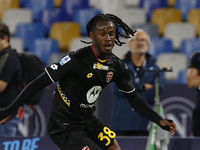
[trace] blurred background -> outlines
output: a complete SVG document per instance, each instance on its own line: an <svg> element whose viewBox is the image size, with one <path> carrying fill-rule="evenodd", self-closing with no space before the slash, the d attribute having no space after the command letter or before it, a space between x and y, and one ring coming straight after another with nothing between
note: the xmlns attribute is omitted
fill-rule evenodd
<svg viewBox="0 0 200 150"><path fill-rule="evenodd" d="M91 41L87 34L86 27L87 23L92 17L98 13L111 13L119 17L125 22L134 30L140 28L144 30L150 35L151 41L149 53L156 57L158 66L163 67L163 63L168 68L172 67L173 71L165 73L166 85L161 96L161 100L166 116L176 121L179 128L175 136L179 138L173 140L170 149L175 147L177 143L187 146L182 146L182 149L189 150L197 150L195 146L199 144L195 139L191 140L191 114L196 102L195 100L196 90L188 88L186 84L186 72L189 60L192 54L196 51L200 50L200 0L0 0L0 21L8 25L11 33L11 46L19 52L26 52L35 54L42 60L44 67L50 65L58 60L69 51L75 51L82 47L87 46L87 44L81 43L80 40ZM50 109L44 101L38 106L39 112L39 118L34 129L30 123L31 110L27 107L27 113L23 122L19 128L19 134L24 137L35 136L39 136L46 137L46 124ZM102 101L97 103L98 106L96 115L105 122L109 127L110 115L112 104L107 101L109 93L104 92L100 98ZM126 147L128 140L134 141L137 149L138 150L147 142L145 137L140 144L137 140L130 137L125 140L119 138L119 142ZM126 44L120 47L116 45L113 50L114 54L121 58L129 50ZM51 99L51 93L56 85L51 85L44 94L43 99ZM0 138L1 145L7 146L5 141ZM45 145L40 144L40 149L45 149ZM24 138L18 140L23 144ZM128 39L121 38L125 43ZM45 137L43 141L48 142ZM136 144L139 144L138 149ZM39 141L42 139L35 139Z"/></svg>
<svg viewBox="0 0 200 150"><path fill-rule="evenodd" d="M11 46L20 52L30 52L38 56L42 61L45 67L56 61L63 55L70 51L75 51L81 47L87 45L80 42L80 40L91 41L87 36L86 27L87 22L95 15L100 12L105 13L111 13L117 15L133 29L141 28L148 32L151 38L151 46L148 52L157 58L157 64L162 67L164 62L168 68L173 64L173 73L167 73L165 76L167 81L172 82L184 83L186 81L184 77L188 61L192 53L200 49L200 1L196 0L100 0L102 1L96 0L0 0L0 21L8 25L12 36L11 41ZM113 51L117 56L122 57L128 50L127 44L121 47L117 46L114 47ZM123 37L122 41L127 41Z"/></svg>

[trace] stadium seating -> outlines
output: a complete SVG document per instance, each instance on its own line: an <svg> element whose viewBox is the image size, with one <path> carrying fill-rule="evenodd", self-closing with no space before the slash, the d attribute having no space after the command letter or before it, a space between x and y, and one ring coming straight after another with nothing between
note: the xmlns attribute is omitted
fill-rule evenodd
<svg viewBox="0 0 200 150"><path fill-rule="evenodd" d="M78 10L82 8L89 8L89 5L88 0L62 0L61 7L60 5L62 16L66 17L65 18L65 21L71 21L72 19L73 14Z"/></svg>
<svg viewBox="0 0 200 150"><path fill-rule="evenodd" d="M99 5L99 0L88 0L88 3L91 8L100 8L98 7Z"/></svg>
<svg viewBox="0 0 200 150"><path fill-rule="evenodd" d="M174 7L175 1L176 0L167 0L167 6L170 7Z"/></svg>
<svg viewBox="0 0 200 150"><path fill-rule="evenodd" d="M0 16L2 13L2 22L8 25L12 36L11 41L13 46L20 51L29 50L31 44L27 44L35 40L35 38L42 38L47 37L58 42L59 51L65 53L69 51L76 50L81 47L87 46L87 44L81 43L80 39L90 42L91 41L88 36L87 38L86 25L90 18L91 18L98 13L103 12L102 10L107 10L112 7L110 6L105 9L100 9L101 5L105 7L108 1L101 2L97 0L0 0ZM151 41L149 53L156 57L163 53L170 53L177 51L186 55L188 60L194 50L199 50L199 39L195 39L195 36L200 36L200 1L196 0L124 0L117 2L111 6L116 9L116 15L126 23L134 30L140 28L146 31L151 36ZM113 53L122 58L125 53L129 50L127 44L120 47L116 45L113 49ZM23 24L38 24L39 26L35 27L31 27ZM176 29L170 29L171 24L176 24ZM121 38L122 41L127 42L127 39ZM41 27L39 24L43 24L43 30ZM37 32L33 32L35 28L37 28ZM183 21L187 18L187 23ZM179 23L182 26L178 26ZM193 30L191 25L193 25ZM27 26L22 28L22 26Z"/></svg>
<svg viewBox="0 0 200 150"><path fill-rule="evenodd" d="M78 24L74 22L56 22L58 23L53 23L50 29L49 36L49 37L57 40L59 44L59 47L60 51L65 52L67 52L69 50L69 46L71 42L72 39L78 37L80 37L81 33L80 34L80 29L79 24Z"/></svg>
<svg viewBox="0 0 200 150"><path fill-rule="evenodd" d="M187 84L187 69L183 69L185 70L180 70L178 74L178 76L176 80L176 83L181 84Z"/></svg>
<svg viewBox="0 0 200 150"><path fill-rule="evenodd" d="M195 32L198 37L200 34L200 9L199 8L197 9L193 9L189 11L187 18L187 23L193 24L195 28Z"/></svg>
<svg viewBox="0 0 200 150"><path fill-rule="evenodd" d="M52 53L48 60L47 66L48 65L50 65L54 63L59 61L61 58L67 54L67 52L58 52L56 53Z"/></svg>
<svg viewBox="0 0 200 150"><path fill-rule="evenodd" d="M19 8L19 0L0 0L0 21L2 18L3 14L5 11L6 10L14 8Z"/></svg>
<svg viewBox="0 0 200 150"><path fill-rule="evenodd" d="M55 8L59 8L61 6L62 0L53 0L54 4L53 2Z"/></svg>
<svg viewBox="0 0 200 150"><path fill-rule="evenodd" d="M174 8L176 8L180 10L182 14L182 20L185 21L186 21L188 14L189 11L196 8L200 7L200 1L198 0L176 0L174 6Z"/></svg>
<svg viewBox="0 0 200 150"><path fill-rule="evenodd" d="M116 16L116 12L119 10L118 6L123 7L123 5L118 5L119 3L121 4L124 2L119 0L116 1L116 0L112 2L113 1L111 0L88 0L89 6L89 8L93 8L101 10L102 12L106 14L107 13L115 14ZM112 3L112 6L111 4Z"/></svg>
<svg viewBox="0 0 200 150"><path fill-rule="evenodd" d="M8 25L10 32L11 36L12 35L14 34L16 30L16 26L20 23L31 23L32 21L32 14L30 10L29 9L17 8L15 9L9 9L5 11L2 18L2 22Z"/></svg>
<svg viewBox="0 0 200 150"><path fill-rule="evenodd" d="M140 0L123 0L123 3L125 7L138 7L139 5Z"/></svg>
<svg viewBox="0 0 200 150"><path fill-rule="evenodd" d="M174 53L165 53L159 54L157 58L157 62L156 62L159 67L162 68L165 63L167 69L168 69L172 68L172 72L165 72L165 77L166 81L176 81L176 80L178 77L179 72L182 70L187 69L187 63L188 63L186 55L181 53L176 53L172 52Z"/></svg>
<svg viewBox="0 0 200 150"><path fill-rule="evenodd" d="M150 47L148 51L150 54L156 58L157 58L159 54L166 53L173 53L174 49L173 51L172 42L172 40L165 38L161 38L157 37L159 38L151 38L150 45Z"/></svg>
<svg viewBox="0 0 200 150"><path fill-rule="evenodd" d="M153 10L157 8L166 8L167 6L167 0L140 0L139 7L142 8L146 15L148 21L150 20L151 16Z"/></svg>
<svg viewBox="0 0 200 150"><path fill-rule="evenodd" d="M24 52L24 49L23 40L20 38L11 37L10 40L10 44L13 49L17 49L15 50L20 53Z"/></svg>
<svg viewBox="0 0 200 150"><path fill-rule="evenodd" d="M173 8L159 8L155 9L152 13L151 22L158 25L159 31L160 36L163 36L165 29L166 25L169 23L181 22L182 21L181 14L180 10Z"/></svg>
<svg viewBox="0 0 200 150"><path fill-rule="evenodd" d="M32 13L33 19L34 20L38 21L40 12L41 12L41 10L45 9L49 9L54 8L54 5L53 0L28 0L24 1L24 7L30 9Z"/></svg>
<svg viewBox="0 0 200 150"><path fill-rule="evenodd" d="M22 9L24 7L25 3L25 1L28 1L26 0L19 0L19 5Z"/></svg>
<svg viewBox="0 0 200 150"><path fill-rule="evenodd" d="M43 38L38 38L28 44L30 44L30 49L29 47L28 52L32 52L30 53L37 55L41 60L44 66L47 65L48 61L48 60L53 53L57 53L59 51L58 42L56 40Z"/></svg>
<svg viewBox="0 0 200 150"><path fill-rule="evenodd" d="M72 39L71 43L70 44L69 51L75 51L81 48L90 45L82 42L81 41L81 40L87 42L92 42L91 38L84 36L86 37L80 37Z"/></svg>
<svg viewBox="0 0 200 150"><path fill-rule="evenodd" d="M23 39L23 42L25 51L26 51L31 47L30 43L37 38L41 38L45 37L44 29L42 24L40 23L24 23L22 24L18 24L16 30L14 37L17 37Z"/></svg>
<svg viewBox="0 0 200 150"><path fill-rule="evenodd" d="M181 53L185 54L187 56L188 60L189 60L193 53L196 51L200 50L200 39L194 38L190 38L182 40L181 45L179 51Z"/></svg>
<svg viewBox="0 0 200 150"><path fill-rule="evenodd" d="M148 33L151 38L154 38L159 36L159 34L158 25L151 23L143 23L145 24L140 24L131 26L132 31L133 30L140 29L138 28L142 29Z"/></svg>
<svg viewBox="0 0 200 150"><path fill-rule="evenodd" d="M144 12L141 8L124 8L118 11L118 17L122 19L124 23L125 22L128 26L132 27L131 26L138 24L143 24L147 22L146 16Z"/></svg>
<svg viewBox="0 0 200 150"><path fill-rule="evenodd" d="M50 30L51 25L54 23L63 21L63 19L61 13L61 9L57 8L55 9L46 9L42 10L39 16L38 22L41 22L43 24L45 33L46 34L48 35Z"/></svg>
<svg viewBox="0 0 200 150"><path fill-rule="evenodd" d="M193 25L191 24L181 22L179 23L170 23L167 25L166 26L164 33L164 37L167 38L171 39L173 42L173 47L177 52L180 47L181 41L186 38L195 38L195 29Z"/></svg>
<svg viewBox="0 0 200 150"><path fill-rule="evenodd" d="M87 32L86 27L89 20L94 16L99 13L100 13L102 12L98 9L84 8L86 9L80 9L75 12L72 16L72 21L73 21L79 24L81 33L81 36L87 36Z"/></svg>

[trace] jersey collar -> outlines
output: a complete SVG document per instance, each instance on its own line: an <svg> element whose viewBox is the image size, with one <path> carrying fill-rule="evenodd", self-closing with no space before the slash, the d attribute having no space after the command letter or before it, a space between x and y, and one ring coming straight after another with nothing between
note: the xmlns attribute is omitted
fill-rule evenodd
<svg viewBox="0 0 200 150"><path fill-rule="evenodd" d="M98 61L103 63L107 61L108 57L104 60L99 59L95 52L93 48L93 45L91 45L92 50L94 54Z"/></svg>

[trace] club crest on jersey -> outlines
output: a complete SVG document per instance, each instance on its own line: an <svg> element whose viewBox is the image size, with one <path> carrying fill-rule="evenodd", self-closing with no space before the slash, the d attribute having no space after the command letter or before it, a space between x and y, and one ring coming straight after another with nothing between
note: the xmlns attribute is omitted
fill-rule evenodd
<svg viewBox="0 0 200 150"><path fill-rule="evenodd" d="M93 65L93 69L104 70L109 70L109 66L107 66L103 65L98 62Z"/></svg>
<svg viewBox="0 0 200 150"><path fill-rule="evenodd" d="M62 66L71 60L72 59L68 56L70 55L68 55L66 56L59 61L60 65Z"/></svg>
<svg viewBox="0 0 200 150"><path fill-rule="evenodd" d="M85 146L81 149L84 150L89 150L91 149L87 146Z"/></svg>
<svg viewBox="0 0 200 150"><path fill-rule="evenodd" d="M113 76L113 72L111 71L110 70L107 74L106 78L106 82L109 83L111 80Z"/></svg>

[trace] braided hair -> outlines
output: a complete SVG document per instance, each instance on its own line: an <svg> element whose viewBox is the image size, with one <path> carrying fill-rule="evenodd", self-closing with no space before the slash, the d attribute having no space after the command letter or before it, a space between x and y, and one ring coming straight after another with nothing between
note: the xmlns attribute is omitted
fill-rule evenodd
<svg viewBox="0 0 200 150"><path fill-rule="evenodd" d="M120 46L125 43L120 41L119 38L121 36L126 38L130 38L130 33L133 37L136 31L134 31L125 23L119 18L117 16L110 14L105 14L99 13L101 14L98 14L91 19L88 23L86 27L87 33L89 37L90 32L94 32L94 30L96 26L97 22L104 21L110 21L114 23L116 28L116 36L115 43ZM126 35L123 35L121 32L120 34L119 28L122 28ZM90 44L93 42L90 42L80 41L88 44Z"/></svg>

